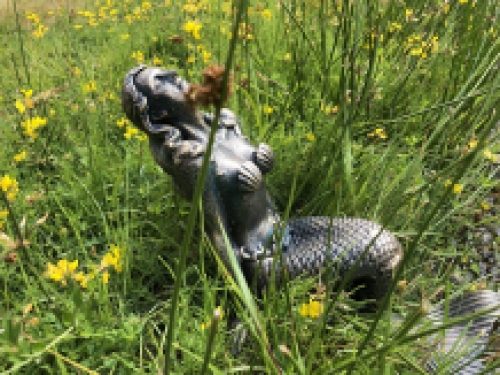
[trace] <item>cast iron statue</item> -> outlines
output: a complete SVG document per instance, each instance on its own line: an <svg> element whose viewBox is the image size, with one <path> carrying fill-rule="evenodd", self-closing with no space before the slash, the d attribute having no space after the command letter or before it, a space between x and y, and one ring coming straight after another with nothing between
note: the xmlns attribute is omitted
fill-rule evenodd
<svg viewBox="0 0 500 375"><path fill-rule="evenodd" d="M393 234L372 221L354 218L307 217L294 219L285 224L280 221L280 217L266 189L264 177L273 168L274 158L271 148L265 144L254 146L242 134L239 120L231 110L224 108L221 113L202 198L205 231L224 262L231 270L227 251L233 251L249 284L256 286L258 292L265 288L273 273L277 282L282 281L283 268L290 279L305 274L317 274L326 268L341 281L352 270L347 288L364 286L364 297L380 300L386 293L394 272L403 257L401 245ZM192 198L208 140L213 115L199 111L189 100L190 84L177 75L175 71L141 65L126 73L122 96L123 108L128 118L139 128L148 135L151 152L156 162L172 179L178 193L188 200ZM496 294L484 291L484 296L462 303L468 308L474 309L485 304L480 301L487 300L486 307L500 300ZM226 248L223 232L227 234L231 248ZM282 256L281 261L274 255L281 249ZM490 327L494 318L490 316L488 323ZM478 333L472 329L466 335Z"/></svg>

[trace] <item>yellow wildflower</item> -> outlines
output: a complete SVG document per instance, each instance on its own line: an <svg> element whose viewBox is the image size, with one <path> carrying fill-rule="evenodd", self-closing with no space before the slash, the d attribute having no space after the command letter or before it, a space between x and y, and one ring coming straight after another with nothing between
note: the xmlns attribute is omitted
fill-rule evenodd
<svg viewBox="0 0 500 375"><path fill-rule="evenodd" d="M268 9L264 9L266 10L263 10L260 14L264 19L269 20L272 18L272 12Z"/></svg>
<svg viewBox="0 0 500 375"><path fill-rule="evenodd" d="M284 57L285 62L286 61L290 61L291 59L291 55L290 53L286 53Z"/></svg>
<svg viewBox="0 0 500 375"><path fill-rule="evenodd" d="M135 51L137 52L133 52L131 57L135 59L137 62L138 63L142 63L144 60L144 56L142 52L140 51Z"/></svg>
<svg viewBox="0 0 500 375"><path fill-rule="evenodd" d="M16 189L17 187L17 183L16 179L11 177L7 174L0 178L0 190L1 188L4 193L8 193L13 190L11 189Z"/></svg>
<svg viewBox="0 0 500 375"><path fill-rule="evenodd" d="M78 265L78 259L70 262L66 259L60 259L55 266L50 261L47 265L47 269L44 275L49 278L57 282L61 282L62 285L66 285L66 278L72 278L85 288L86 282L84 274L81 271L75 274L75 270L77 269Z"/></svg>
<svg viewBox="0 0 500 375"><path fill-rule="evenodd" d="M21 126L24 130L23 134L30 137L33 141L37 136L37 135L36 131L40 128L46 125L48 119L37 116L36 117L30 118L25 121L21 123Z"/></svg>
<svg viewBox="0 0 500 375"><path fill-rule="evenodd" d="M85 275L82 271L80 271L74 275L74 280L80 284L84 283L87 279Z"/></svg>
<svg viewBox="0 0 500 375"><path fill-rule="evenodd" d="M202 28L202 24L196 21L189 21L184 24L183 28L187 33L192 35L194 39L201 39L199 32Z"/></svg>
<svg viewBox="0 0 500 375"><path fill-rule="evenodd" d="M102 280L104 284L108 284L110 275L108 272L104 272L102 275Z"/></svg>
<svg viewBox="0 0 500 375"><path fill-rule="evenodd" d="M128 34L121 34L120 36L122 40L126 40L130 38L130 34L126 33Z"/></svg>
<svg viewBox="0 0 500 375"><path fill-rule="evenodd" d="M299 314L304 317L318 318L324 311L324 307L322 302L320 301L312 300L312 298L308 304L303 303L300 308L299 310Z"/></svg>
<svg viewBox="0 0 500 375"><path fill-rule="evenodd" d="M453 193L457 194L461 192L463 189L463 184L454 184L453 189Z"/></svg>
<svg viewBox="0 0 500 375"><path fill-rule="evenodd" d="M79 272L75 274L73 278L76 282L80 284L81 287L86 288L87 286L88 281L88 277L81 271L79 271Z"/></svg>
<svg viewBox="0 0 500 375"><path fill-rule="evenodd" d="M7 194L7 199L10 201L14 200L18 192L18 191L17 187L15 190L13 190Z"/></svg>
<svg viewBox="0 0 500 375"><path fill-rule="evenodd" d="M406 9L405 12L405 16L407 21L411 20L413 17L413 10L411 9Z"/></svg>
<svg viewBox="0 0 500 375"><path fill-rule="evenodd" d="M410 55L414 56L418 56L422 55L423 51L421 47L415 47L410 50Z"/></svg>
<svg viewBox="0 0 500 375"><path fill-rule="evenodd" d="M23 151L15 155L13 156L15 157L13 157L16 162L20 162L26 159L27 155L26 151Z"/></svg>
<svg viewBox="0 0 500 375"><path fill-rule="evenodd" d="M96 82L93 80L92 80L82 86L84 92L86 93L95 92L97 91Z"/></svg>
<svg viewBox="0 0 500 375"><path fill-rule="evenodd" d="M212 55L210 52L204 51L203 50L202 56L203 54L203 58L205 63L209 62L210 59Z"/></svg>
<svg viewBox="0 0 500 375"><path fill-rule="evenodd" d="M116 122L117 126L121 128L127 123L128 123L128 119L123 117L122 118L117 120Z"/></svg>
<svg viewBox="0 0 500 375"><path fill-rule="evenodd" d="M103 268L107 268L111 266L115 266L117 263L118 259L115 257L114 257L112 253L108 252L104 255L104 256L101 261L101 267Z"/></svg>
<svg viewBox="0 0 500 375"><path fill-rule="evenodd" d="M470 149L472 150L476 148L477 147L478 141L475 139L471 139L468 143Z"/></svg>
<svg viewBox="0 0 500 375"><path fill-rule="evenodd" d="M311 300L309 304L309 314L311 317L312 318L317 318L323 313L324 309L322 302L314 300Z"/></svg>
<svg viewBox="0 0 500 375"><path fill-rule="evenodd" d="M78 260L77 260L70 262L69 263L67 259L62 259L57 262L57 267L62 270L63 274L66 275L72 275L78 266Z"/></svg>
<svg viewBox="0 0 500 375"><path fill-rule="evenodd" d="M485 149L483 153L483 154L485 157L487 159L493 162L496 162L498 158L497 155L493 154L489 149Z"/></svg>
<svg viewBox="0 0 500 375"><path fill-rule="evenodd" d="M431 48L431 52L434 54L438 52L439 50L439 45L438 38L437 36L433 36L431 39L431 43L432 47Z"/></svg>
<svg viewBox="0 0 500 375"><path fill-rule="evenodd" d="M4 175L0 181L0 188L1 188L3 192L7 192L9 188L13 185L13 179L8 175Z"/></svg>
<svg viewBox="0 0 500 375"><path fill-rule="evenodd" d="M392 33L396 31L400 31L402 29L402 25L396 22L392 22L389 28L389 32Z"/></svg>
<svg viewBox="0 0 500 375"><path fill-rule="evenodd" d="M117 272L121 272L122 270L122 264L121 260L123 251L123 249L122 249L116 245L112 244L111 246L110 244L110 251L107 252L104 256L101 261L101 267L102 269L106 269L110 267L113 267Z"/></svg>
<svg viewBox="0 0 500 375"><path fill-rule="evenodd" d="M183 10L188 13L194 14L198 12L198 6L197 6L194 4L186 4L183 6Z"/></svg>
<svg viewBox="0 0 500 375"><path fill-rule="evenodd" d="M268 114L272 114L274 110L273 108L267 105L264 105L263 108L264 113Z"/></svg>
<svg viewBox="0 0 500 375"><path fill-rule="evenodd" d="M162 65L162 60L159 58L155 56L153 60L153 65Z"/></svg>
<svg viewBox="0 0 500 375"><path fill-rule="evenodd" d="M32 21L32 23L36 24L40 23L40 19L38 15L34 13L29 13L26 18Z"/></svg>
<svg viewBox="0 0 500 375"><path fill-rule="evenodd" d="M305 135L305 136L308 141L313 142L315 141L315 137L313 133L310 132Z"/></svg>
<svg viewBox="0 0 500 375"><path fill-rule="evenodd" d="M127 139L131 139L131 138L139 133L138 129L132 126L127 126L126 131L124 135L125 138Z"/></svg>
<svg viewBox="0 0 500 375"><path fill-rule="evenodd" d="M114 264L114 269L115 267L116 272L120 273L122 270L122 260L124 249L113 244L109 246L112 253L116 259L116 264Z"/></svg>
<svg viewBox="0 0 500 375"><path fill-rule="evenodd" d="M19 113L22 114L26 111L26 108L22 101L18 99L15 103L15 106Z"/></svg>
<svg viewBox="0 0 500 375"><path fill-rule="evenodd" d="M95 14L89 11L78 11L77 13L80 15L82 15L87 18L91 18L95 16Z"/></svg>
<svg viewBox="0 0 500 375"><path fill-rule="evenodd" d="M48 27L44 26L46 25L38 24L37 29L32 32L32 33L36 38L40 38L43 37L48 30Z"/></svg>
<svg viewBox="0 0 500 375"><path fill-rule="evenodd" d="M451 185L452 183L453 182L449 179L447 179L444 184L445 187L447 187Z"/></svg>
<svg viewBox="0 0 500 375"><path fill-rule="evenodd" d="M10 176L6 174L0 180L0 188L6 195L8 200L14 200L18 192L18 184L16 179L15 178L11 178Z"/></svg>
<svg viewBox="0 0 500 375"><path fill-rule="evenodd" d="M25 316L30 313L33 309L33 305L34 304L30 303L25 306L24 305L23 311L23 315Z"/></svg>
<svg viewBox="0 0 500 375"><path fill-rule="evenodd" d="M0 231L3 227L5 218L7 217L9 212L7 210L4 210L0 211Z"/></svg>
<svg viewBox="0 0 500 375"><path fill-rule="evenodd" d="M486 201L482 201L481 204L481 208L486 211L488 211L491 207Z"/></svg>
<svg viewBox="0 0 500 375"><path fill-rule="evenodd" d="M22 92L25 98L29 99L31 98L33 94L33 90L32 89L26 90L21 89L20 91Z"/></svg>
<svg viewBox="0 0 500 375"><path fill-rule="evenodd" d="M322 103L320 109L327 114L336 114L338 111L338 106L333 106L333 107L329 105L324 105L326 104ZM370 134L372 134L371 132Z"/></svg>
<svg viewBox="0 0 500 375"><path fill-rule="evenodd" d="M69 262L68 265L68 269L70 273L73 273L76 269L78 266L78 260L74 260L73 262Z"/></svg>
<svg viewBox="0 0 500 375"><path fill-rule="evenodd" d="M386 134L384 129L382 128L376 128L375 131L367 134L369 138L370 137L373 137L381 139L387 139L387 134Z"/></svg>
<svg viewBox="0 0 500 375"><path fill-rule="evenodd" d="M45 273L45 276L57 282L62 280L64 276L62 270L58 267L49 262L47 265L47 269Z"/></svg>

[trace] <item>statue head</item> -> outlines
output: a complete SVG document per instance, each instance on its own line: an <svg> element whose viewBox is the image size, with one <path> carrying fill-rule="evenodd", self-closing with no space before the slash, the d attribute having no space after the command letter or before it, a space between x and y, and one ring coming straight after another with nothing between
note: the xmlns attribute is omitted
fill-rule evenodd
<svg viewBox="0 0 500 375"><path fill-rule="evenodd" d="M144 65L140 65L127 72L122 92L122 106L128 118L140 129L150 136L165 134L172 126L180 130L184 138L195 138L202 137L207 130L207 126L196 109L187 105L185 95L189 89L189 83L177 75L177 71L156 67L148 67Z"/></svg>

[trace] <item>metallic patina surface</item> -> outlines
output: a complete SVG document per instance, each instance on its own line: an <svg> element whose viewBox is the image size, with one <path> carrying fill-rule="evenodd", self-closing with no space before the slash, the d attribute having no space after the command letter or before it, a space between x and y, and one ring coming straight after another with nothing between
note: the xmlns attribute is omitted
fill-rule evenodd
<svg viewBox="0 0 500 375"><path fill-rule="evenodd" d="M365 297L380 299L386 293L394 271L402 259L402 248L394 235L376 223L364 219L352 218L307 217L293 219L284 225L266 189L264 175L273 169L274 157L271 148L265 144L254 146L242 134L239 121L230 109L222 109L202 198L205 231L224 262L230 266L222 231L227 234L233 251L249 283L256 282L259 292L268 284L273 273L279 283L282 277L283 268L291 279L301 275L314 275L329 268L342 281L358 262L348 286L366 285ZM186 105L185 94L191 85L173 71L140 65L126 74L122 95L123 108L129 119L149 137L150 150L156 162L172 179L179 194L191 200L208 140L213 116ZM451 301L450 316L464 316L480 308L498 305L500 298L497 292L484 291L477 293L470 293ZM479 330L491 328L498 314L498 310L473 323L467 334L461 335L466 325L456 326L447 331L446 351L451 348L450 344L462 338L473 340ZM477 373L482 366L482 362L473 360L484 348L485 339L471 347L463 359L473 363L463 368L464 373ZM430 315L439 325L445 319L442 306L437 306ZM431 371L437 367L437 358L427 365ZM274 256L279 248L282 252L282 264Z"/></svg>

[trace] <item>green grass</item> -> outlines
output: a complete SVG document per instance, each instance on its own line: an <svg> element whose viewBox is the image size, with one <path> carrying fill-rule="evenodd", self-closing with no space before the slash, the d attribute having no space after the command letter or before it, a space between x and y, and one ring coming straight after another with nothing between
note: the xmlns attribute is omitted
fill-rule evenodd
<svg viewBox="0 0 500 375"><path fill-rule="evenodd" d="M243 16L233 62L235 93L228 105L242 120L244 133L256 144L264 141L272 146L277 162L266 183L281 212L289 210L290 217L313 215L355 216L373 219L396 233L405 249L405 261L392 292L376 314L362 314L347 294L339 293L334 303L325 302L321 319L303 318L298 311L321 281L317 278L291 282L283 291L271 291L264 301L254 301L242 281L229 279L198 227L188 242L190 205L175 195L170 179L156 168L145 143L123 119L119 97L124 74L139 61L174 68L191 81L199 81L204 66L227 62L233 18L229 2L202 0L185 9L183 1L131 1L63 2L44 7L9 3L9 12L0 23L2 89L0 93L0 127L3 151L0 155L0 178L6 174L17 180L19 191L11 201L0 191L0 222L5 235L0 242L0 356L0 372L25 374L106 373L118 374L163 373L167 357L172 373L182 374L243 372L321 374L420 373L433 344L408 333L421 317L419 306L438 302L436 292L443 287L451 293L481 287L498 288L493 281L474 278L460 287L450 284L447 275L462 272L466 259L477 272L476 253L462 242L464 228L478 227L495 220L482 203L499 185L492 177L493 164L486 151L499 152L498 136L489 137L500 118L500 50L497 6L494 1L369 1L253 1ZM230 356L231 339L225 332L229 307L235 294L238 313L253 336L238 359ZM84 287L69 278L65 285L46 276L47 263L78 260L77 272L95 275ZM100 263L112 244L120 248L118 268ZM391 310L406 318L408 331L389 325ZM46 124L25 135L27 119L46 118ZM186 21L200 22L199 39L184 30ZM209 323L218 305L224 312L219 324ZM169 337L170 308L176 306L177 318ZM16 99L27 107L23 114L15 107ZM21 90L34 90L30 100ZM179 248L187 259L179 264ZM24 161L14 158L25 151ZM47 213L46 221L34 226Z"/></svg>

